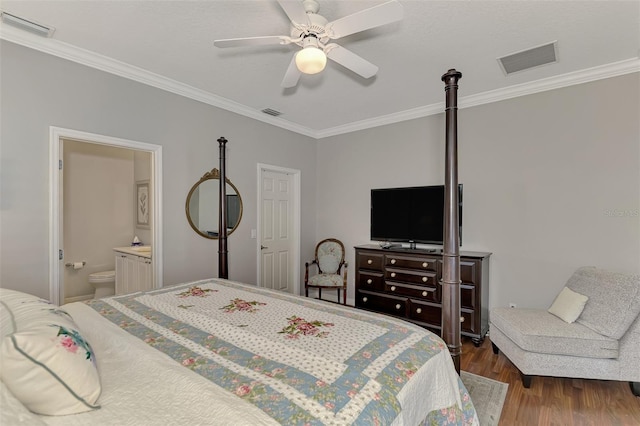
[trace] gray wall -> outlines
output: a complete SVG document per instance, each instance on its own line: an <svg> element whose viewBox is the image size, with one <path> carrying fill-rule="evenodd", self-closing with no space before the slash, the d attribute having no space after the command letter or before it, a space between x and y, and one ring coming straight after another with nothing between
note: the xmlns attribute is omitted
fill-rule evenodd
<svg viewBox="0 0 640 426"><path fill-rule="evenodd" d="M185 197L194 182L218 163L217 137L228 137L228 174L242 194L245 208L240 228L230 236L230 277L254 284L256 271L255 240L250 239L250 229L256 227L256 163L265 163L302 170L302 262L312 258L315 241L327 237L340 238L348 248L350 296L353 300L354 257L352 247L369 241L369 192L370 188L443 183L444 122L443 114L324 139L318 141L241 116L22 47L2 41L1 83L0 284L48 297L48 154L48 131L50 125L162 145L164 161L164 281L166 285L216 275L217 244L194 234L184 216ZM520 306L548 307L575 267L589 265L629 272L640 272L640 105L640 81L638 73L461 110L459 114L460 183L464 183L463 250L492 251L490 304L503 306L513 301ZM464 79L459 83L464 96Z"/></svg>
<svg viewBox="0 0 640 426"><path fill-rule="evenodd" d="M623 272L640 272L640 73L628 75L531 95L459 111L459 180L464 186L462 250L491 251L490 306L507 306L511 301L522 307L548 307L577 266L591 265ZM439 184L444 183L444 113L439 115L329 138L318 142L317 237L333 236L343 240L350 252L349 259L354 259L353 246L369 242L369 200L371 188ZM354 262L351 263L349 296L353 298ZM460 95L464 96L464 77L460 82Z"/></svg>
<svg viewBox="0 0 640 426"><path fill-rule="evenodd" d="M257 162L301 170L301 229L302 260L311 256L315 240L315 140L276 127L135 82L7 42L3 40L0 44L2 83L0 87L0 195L0 286L29 292L45 298L49 298L49 125L160 145L163 149L164 285L217 276L217 241L202 238L191 229L185 217L185 199L192 185L207 171L218 166L218 136L227 137L228 176L240 190L245 207L240 227L229 238L230 278L249 283L256 283L256 240L250 238L250 229L256 228Z"/></svg>

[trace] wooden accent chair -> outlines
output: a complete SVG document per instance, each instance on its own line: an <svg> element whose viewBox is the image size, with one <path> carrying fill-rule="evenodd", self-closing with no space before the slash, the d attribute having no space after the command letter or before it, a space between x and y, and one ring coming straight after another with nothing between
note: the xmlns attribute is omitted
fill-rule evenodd
<svg viewBox="0 0 640 426"><path fill-rule="evenodd" d="M347 289L347 268L348 264L345 260L345 249L343 243L339 240L332 238L321 240L316 246L315 251L315 258L311 263L305 262L305 294L308 298L309 292L309 288L318 288L318 299L321 299L321 293L323 288L337 290L338 300L338 304L340 301L340 291L343 290L343 304L346 305ZM312 265L316 265L317 273L310 276L310 270Z"/></svg>

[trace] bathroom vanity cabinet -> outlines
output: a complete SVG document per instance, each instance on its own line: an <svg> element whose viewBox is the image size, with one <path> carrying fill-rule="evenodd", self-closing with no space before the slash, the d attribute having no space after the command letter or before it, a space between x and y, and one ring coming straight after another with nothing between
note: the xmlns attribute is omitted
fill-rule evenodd
<svg viewBox="0 0 640 426"><path fill-rule="evenodd" d="M144 291L152 289L153 283L152 279L151 252L139 251L135 248L131 247L114 248L115 255L116 275L115 291L116 295L125 294L140 291Z"/></svg>

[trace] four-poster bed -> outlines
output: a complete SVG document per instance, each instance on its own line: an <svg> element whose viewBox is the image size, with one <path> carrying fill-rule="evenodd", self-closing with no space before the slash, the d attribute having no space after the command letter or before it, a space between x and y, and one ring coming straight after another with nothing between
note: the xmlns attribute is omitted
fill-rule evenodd
<svg viewBox="0 0 640 426"><path fill-rule="evenodd" d="M98 424L228 424L238 425L299 424L368 425L373 424L406 425L453 423L477 426L477 414L446 347L456 349L455 341L445 343L436 335L416 325L382 315L227 280L227 255L225 138L220 138L219 278L190 282L150 291L68 304L59 308L33 296L0 288L1 313L11 318L12 330L3 330L3 360L0 391L3 405L0 422L30 424L75 425ZM51 393L33 400L28 377L14 377L6 372L14 368L9 362L37 371L37 383L47 382ZM100 379L76 388L75 369L61 368L59 353L70 355ZM68 333L38 342L48 346L40 353L37 346L21 347L21 342L40 332L50 333L59 316L64 316ZM446 265L455 271L455 246ZM455 288L455 272L442 281ZM35 359L44 370L29 364Z"/></svg>
<svg viewBox="0 0 640 426"><path fill-rule="evenodd" d="M219 210L218 212L219 224L218 228L219 232L218 241L219 259L218 263L219 271L218 276L225 279L228 278L228 258L227 241L228 237L227 218L226 176L226 146L227 140L223 136L218 139L219 146L220 164L219 195Z"/></svg>
<svg viewBox="0 0 640 426"><path fill-rule="evenodd" d="M459 230L458 200L457 121L457 82L463 75L454 69L450 69L441 79L445 82L446 102L445 109L446 125L445 204L443 261L442 291L442 338L446 343L452 357L458 373L460 372L461 339L460 278Z"/></svg>

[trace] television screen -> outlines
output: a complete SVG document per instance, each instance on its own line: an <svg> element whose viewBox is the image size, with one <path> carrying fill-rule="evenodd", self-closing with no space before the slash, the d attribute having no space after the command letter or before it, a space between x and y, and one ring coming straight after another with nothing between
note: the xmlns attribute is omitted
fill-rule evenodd
<svg viewBox="0 0 640 426"><path fill-rule="evenodd" d="M428 186L397 188L371 189L371 240L376 241L407 242L434 244L443 244L444 212L444 185ZM461 244L462 202L462 184L458 186L460 233L460 242Z"/></svg>

